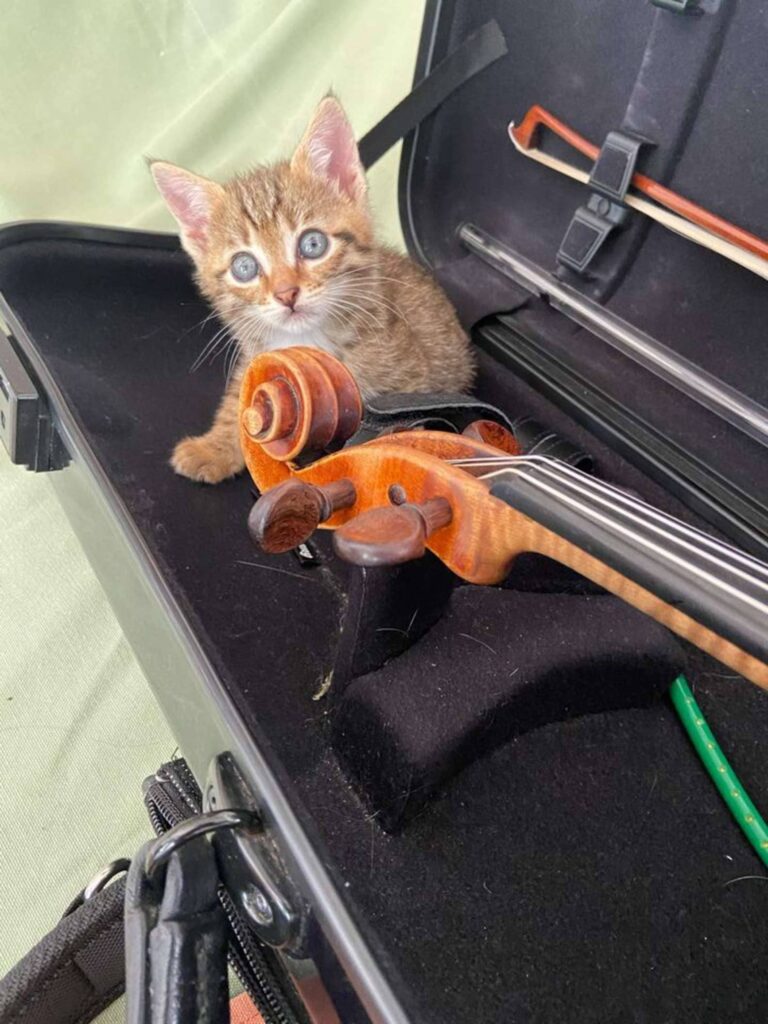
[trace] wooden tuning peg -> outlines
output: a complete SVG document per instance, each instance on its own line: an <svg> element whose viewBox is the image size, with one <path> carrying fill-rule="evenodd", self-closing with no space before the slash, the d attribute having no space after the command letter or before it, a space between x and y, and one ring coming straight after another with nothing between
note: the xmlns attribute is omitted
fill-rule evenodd
<svg viewBox="0 0 768 1024"><path fill-rule="evenodd" d="M353 483L346 478L323 485L313 485L294 477L266 491L254 504L248 519L248 529L253 542L267 553L281 553L292 549L308 539L319 525L329 519L334 512L350 507L356 502L356 492Z"/></svg>
<svg viewBox="0 0 768 1024"><path fill-rule="evenodd" d="M501 424L491 420L482 419L471 422L463 431L463 435L493 446L510 455L521 455L520 445L514 435Z"/></svg>
<svg viewBox="0 0 768 1024"><path fill-rule="evenodd" d="M357 517L335 531L333 542L335 551L343 559L354 564L365 566L393 565L419 558L425 553L427 538L438 529L450 523L452 518L451 505L445 498L437 497L420 504L401 504L373 509Z"/></svg>

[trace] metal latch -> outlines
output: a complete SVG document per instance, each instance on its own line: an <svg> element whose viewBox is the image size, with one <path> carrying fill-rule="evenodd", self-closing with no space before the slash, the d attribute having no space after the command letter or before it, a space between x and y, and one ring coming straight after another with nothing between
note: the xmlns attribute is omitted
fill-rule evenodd
<svg viewBox="0 0 768 1024"><path fill-rule="evenodd" d="M26 466L33 471L45 471L62 467L68 461L65 449L53 426L45 403L7 333L0 327L0 437L13 463Z"/></svg>

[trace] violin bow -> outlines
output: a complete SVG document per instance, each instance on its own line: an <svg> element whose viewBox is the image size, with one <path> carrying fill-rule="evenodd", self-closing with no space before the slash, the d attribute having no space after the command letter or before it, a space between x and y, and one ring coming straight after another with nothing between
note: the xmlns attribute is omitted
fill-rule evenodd
<svg viewBox="0 0 768 1024"><path fill-rule="evenodd" d="M768 242L720 217L643 174L635 173L630 184L649 199L628 191L623 200L625 204L680 235L729 259L768 280ZM509 138L519 153L583 184L589 184L589 173L570 163L546 153L535 144L540 128L546 127L573 148L594 162L600 153L599 148L541 106L533 105L518 126L513 120L508 127Z"/></svg>

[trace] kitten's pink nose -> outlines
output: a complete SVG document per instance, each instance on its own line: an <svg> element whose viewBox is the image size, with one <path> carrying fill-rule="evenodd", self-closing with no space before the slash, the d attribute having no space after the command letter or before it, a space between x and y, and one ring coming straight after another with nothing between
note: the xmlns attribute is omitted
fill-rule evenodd
<svg viewBox="0 0 768 1024"><path fill-rule="evenodd" d="M300 289L294 285L289 287L285 287L275 290L274 294L276 299L282 304L287 307L293 309L298 297Z"/></svg>

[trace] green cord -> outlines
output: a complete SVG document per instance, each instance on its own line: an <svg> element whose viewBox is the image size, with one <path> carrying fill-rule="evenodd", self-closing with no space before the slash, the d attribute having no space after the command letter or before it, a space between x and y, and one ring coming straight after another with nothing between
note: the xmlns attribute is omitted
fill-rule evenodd
<svg viewBox="0 0 768 1024"><path fill-rule="evenodd" d="M768 867L768 827L750 799L724 755L709 727L698 705L684 676L680 675L673 683L670 692L673 703L683 725L700 758L732 814L763 863Z"/></svg>

